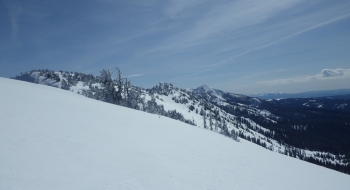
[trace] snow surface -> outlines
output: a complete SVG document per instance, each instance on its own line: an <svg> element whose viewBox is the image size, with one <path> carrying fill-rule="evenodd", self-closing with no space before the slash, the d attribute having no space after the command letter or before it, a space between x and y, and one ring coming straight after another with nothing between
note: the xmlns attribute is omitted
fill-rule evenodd
<svg viewBox="0 0 350 190"><path fill-rule="evenodd" d="M265 149L242 139L240 143L216 133L168 118L122 107L94 100L60 89L13 80L0 78L0 132L0 189L8 190L17 189L75 189L220 189L300 189L348 189L350 185L350 176L325 168L282 155Z"/></svg>

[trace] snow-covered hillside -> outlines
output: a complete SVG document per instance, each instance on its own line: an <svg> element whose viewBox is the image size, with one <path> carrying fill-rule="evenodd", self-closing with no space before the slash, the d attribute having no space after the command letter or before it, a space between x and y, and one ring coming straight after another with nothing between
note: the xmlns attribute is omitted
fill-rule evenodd
<svg viewBox="0 0 350 190"><path fill-rule="evenodd" d="M174 119L230 137L237 141L242 138L276 152L350 174L350 141L348 137L350 131L346 124L350 122L347 113L334 113L330 110L326 110L321 113L317 110L306 111L292 106L287 107L279 102L267 101L252 97L218 90L205 85L192 90L178 88L169 83L160 83L150 89L146 89L131 85L129 80L121 76L121 72L118 68L114 70L102 70L100 76L95 77L92 75L81 73L62 71L57 72L48 70L34 70L23 73L15 79L56 87L74 92L90 98L147 112Z"/></svg>
<svg viewBox="0 0 350 190"><path fill-rule="evenodd" d="M0 94L0 153L0 189L10 190L15 189L161 189L298 189L347 189L350 185L350 176L273 152L242 139L239 143L216 133L168 118L97 101L66 91L45 86L7 79L0 78L0 86L2 90Z"/></svg>

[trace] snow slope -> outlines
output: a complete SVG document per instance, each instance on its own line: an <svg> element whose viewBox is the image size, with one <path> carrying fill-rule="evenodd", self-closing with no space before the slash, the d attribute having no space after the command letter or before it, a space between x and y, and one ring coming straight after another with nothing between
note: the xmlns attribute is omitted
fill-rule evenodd
<svg viewBox="0 0 350 190"><path fill-rule="evenodd" d="M347 142L342 140L347 138L344 128L342 129L345 133L341 135L332 133L325 131L321 135L315 130L314 125L319 128L318 124L323 122L308 121L310 125L301 127L300 121L296 118L291 117L290 115L286 118L278 116L280 111L271 108L271 104L267 104L258 99L238 94L230 93L215 89L206 85L193 89L184 90L176 87L168 83L160 83L150 89L140 89L134 85L132 88L134 92L142 94L138 100L138 109L151 113L155 113L205 128L203 114L206 113L206 119L207 127L215 132L221 133L234 138L238 136L260 145L276 152L314 163L343 172L348 170L346 166L349 160L345 154L334 154L334 152L346 152L346 149L336 148ZM15 79L65 89L95 99L105 101L101 94L106 93L101 91L104 87L100 82L98 78L88 74L73 72L61 71L57 72L44 69L29 71L15 77ZM309 141L309 137L303 136L299 133L296 137L301 142L306 140L306 144L300 145L294 141L294 145L286 144L290 132L290 128L295 130L304 129L313 130L315 136L322 136L326 135L330 139L333 137L339 139L336 141L319 142L314 143ZM333 107L329 108L329 103L324 104L327 109L344 109L344 101L337 102ZM331 146L321 148L316 148L312 144L327 144ZM288 125L283 124L283 121L291 119L294 124ZM154 100L159 107L155 107L152 101ZM278 103L283 104L284 100L279 100ZM279 130L287 127L287 131ZM295 136L294 130L291 137ZM227 131L223 130L226 125ZM100 89L98 94L96 88ZM339 121L340 125L344 124ZM349 102L345 99L345 103ZM301 110L294 110L298 112Z"/></svg>
<svg viewBox="0 0 350 190"><path fill-rule="evenodd" d="M45 86L7 79L0 78L0 132L0 189L8 190L17 189L121 189L267 189L348 189L350 185L350 176L270 151L242 139L240 143L216 133L171 119L89 99L71 92Z"/></svg>

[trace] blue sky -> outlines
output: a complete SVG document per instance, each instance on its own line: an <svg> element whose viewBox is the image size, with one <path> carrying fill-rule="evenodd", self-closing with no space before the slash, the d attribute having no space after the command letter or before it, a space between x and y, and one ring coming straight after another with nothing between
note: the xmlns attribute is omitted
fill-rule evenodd
<svg viewBox="0 0 350 190"><path fill-rule="evenodd" d="M154 86L159 82L169 82L181 88L193 88L205 84L215 88L232 92L246 94L268 92L296 92L331 89L350 88L350 1L338 0L217 0L213 1L207 0L93 0L85 1L2 0L0 6L0 77L11 77L32 69L45 69L75 71L98 75L100 70L119 66L135 85L146 87Z"/></svg>

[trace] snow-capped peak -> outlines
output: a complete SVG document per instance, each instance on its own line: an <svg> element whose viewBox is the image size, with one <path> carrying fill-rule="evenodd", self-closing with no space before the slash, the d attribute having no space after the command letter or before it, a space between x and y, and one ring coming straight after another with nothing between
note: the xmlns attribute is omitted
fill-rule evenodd
<svg viewBox="0 0 350 190"><path fill-rule="evenodd" d="M203 85L193 90L197 92L202 92L202 93L206 92L210 92L214 91L212 88L204 84Z"/></svg>

